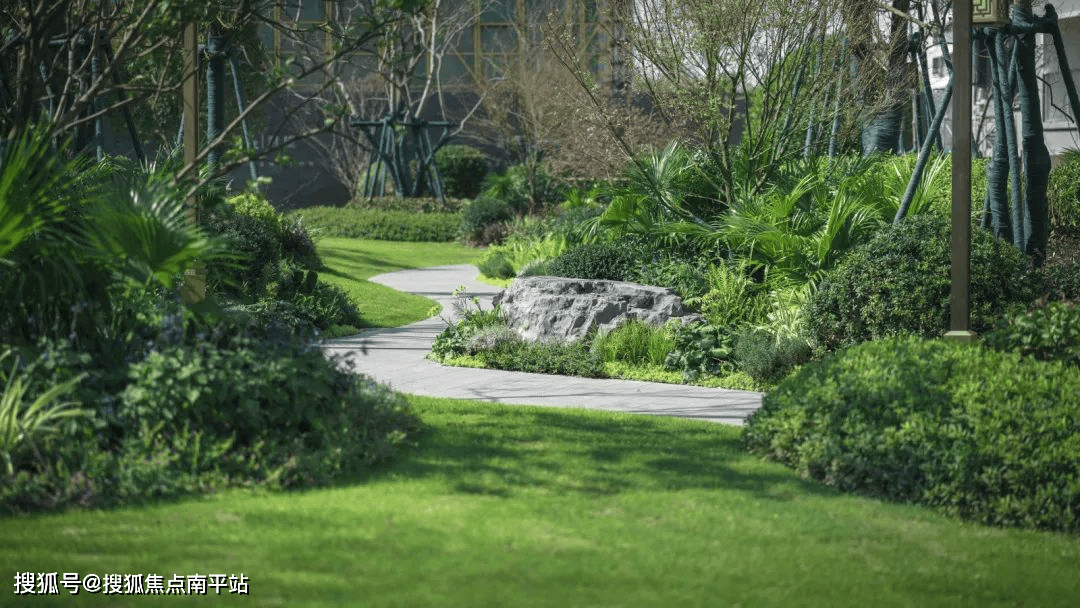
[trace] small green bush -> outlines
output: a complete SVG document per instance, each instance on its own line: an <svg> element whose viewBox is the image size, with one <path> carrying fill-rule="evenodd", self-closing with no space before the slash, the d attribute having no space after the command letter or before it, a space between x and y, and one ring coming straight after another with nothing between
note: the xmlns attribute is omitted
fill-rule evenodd
<svg viewBox="0 0 1080 608"><path fill-rule="evenodd" d="M516 274L512 264L505 253L500 251L492 251L490 249L481 258L477 264L478 269L486 276L498 279L506 279L513 278Z"/></svg>
<svg viewBox="0 0 1080 608"><path fill-rule="evenodd" d="M809 360L811 356L811 350L806 341L787 333L776 334L763 328L746 328L736 337L733 355L739 369L745 372L758 383L772 383L787 374L792 368Z"/></svg>
<svg viewBox="0 0 1080 608"><path fill-rule="evenodd" d="M787 464L801 474L845 490L901 502L916 502L983 523L1080 533L1080 369L952 342L905 337L864 343L802 367L766 395L762 407L749 418L742 437L749 451Z"/></svg>
<svg viewBox="0 0 1080 608"><path fill-rule="evenodd" d="M1047 194L1051 227L1058 229L1075 229L1080 228L1080 151L1072 151L1065 155L1062 163L1050 172Z"/></svg>
<svg viewBox="0 0 1080 608"><path fill-rule="evenodd" d="M499 242L502 238L496 238L500 232L492 229L498 226L502 226L501 235L505 236L505 224L512 216L511 209L507 203L499 199L481 196L466 207L460 221L460 237L468 243L482 246Z"/></svg>
<svg viewBox="0 0 1080 608"><path fill-rule="evenodd" d="M633 252L613 245L598 243L580 245L552 259L547 262L547 271L549 275L569 278L627 281L636 262Z"/></svg>
<svg viewBox="0 0 1080 608"><path fill-rule="evenodd" d="M630 319L609 332L598 333L592 341L592 349L597 352L605 363L618 361L638 365L662 366L667 356L675 347L675 324L663 327L653 327L637 319Z"/></svg>
<svg viewBox="0 0 1080 608"><path fill-rule="evenodd" d="M306 226L320 236L415 242L449 242L455 240L462 220L461 213L418 213L407 211L385 211L370 209L319 207L312 207L295 212L301 215Z"/></svg>
<svg viewBox="0 0 1080 608"><path fill-rule="evenodd" d="M735 370L734 355L735 337L729 328L701 323L683 324L674 332L674 345L664 361L664 369L681 371L686 379L694 381L703 375L721 375Z"/></svg>
<svg viewBox="0 0 1080 608"><path fill-rule="evenodd" d="M283 219L281 237L282 251L283 255L299 262L307 268L320 268L322 264L314 242L309 231L303 221L301 215Z"/></svg>
<svg viewBox="0 0 1080 608"><path fill-rule="evenodd" d="M950 226L947 220L929 215L908 218L881 231L867 243L855 249L822 279L806 306L807 331L815 343L826 350L898 334L941 336L948 327L951 277ZM984 332L1012 305L1030 302L1038 294L1039 286L1034 273L1027 273L1027 260L1010 244L996 239L987 231L974 229L971 239L971 322L973 331Z"/></svg>
<svg viewBox="0 0 1080 608"><path fill-rule="evenodd" d="M448 145L441 148L436 152L435 161L444 189L445 196L473 199L480 193L485 178L489 171L487 159L482 152L470 146L464 145Z"/></svg>
<svg viewBox="0 0 1080 608"><path fill-rule="evenodd" d="M284 227L282 214L277 211L266 198L260 194L248 192L231 197L226 199L226 203L239 214L254 218L262 222L279 234Z"/></svg>
<svg viewBox="0 0 1080 608"><path fill-rule="evenodd" d="M1028 311L1014 311L1006 315L993 330L983 336L985 345L1000 351L1011 351L1043 361L1058 361L1080 368L1080 307L1070 302L1049 302L1044 306Z"/></svg>

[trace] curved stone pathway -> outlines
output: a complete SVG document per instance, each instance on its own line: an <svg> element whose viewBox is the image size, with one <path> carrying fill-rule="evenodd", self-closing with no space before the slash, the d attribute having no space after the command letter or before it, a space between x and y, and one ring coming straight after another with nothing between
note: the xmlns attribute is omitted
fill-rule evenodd
<svg viewBox="0 0 1080 608"><path fill-rule="evenodd" d="M403 327L367 330L356 336L324 341L325 352L340 355L352 363L356 372L366 374L398 391L422 395L515 404L586 408L681 417L739 425L760 406L763 393L612 379L593 379L506 371L443 366L425 358L434 339L447 326L439 316ZM431 298L443 305L443 316L452 316L452 291L459 286L465 286L470 297L477 296L485 309L491 308L491 299L501 289L475 281L477 270L470 264L400 271L376 276L368 280L399 290Z"/></svg>

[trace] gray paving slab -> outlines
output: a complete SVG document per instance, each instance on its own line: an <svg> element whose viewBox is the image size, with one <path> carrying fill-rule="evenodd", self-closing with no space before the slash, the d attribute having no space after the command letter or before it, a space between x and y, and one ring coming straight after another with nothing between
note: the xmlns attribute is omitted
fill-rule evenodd
<svg viewBox="0 0 1080 608"><path fill-rule="evenodd" d="M612 379L595 379L444 366L426 358L434 338L447 326L441 317L454 318L452 291L459 286L465 286L469 297L477 296L483 308L490 309L492 297L501 289L476 282L477 269L470 264L400 271L376 276L368 280L399 290L428 297L443 305L442 315L400 328L367 330L356 336L323 341L326 353L339 355L353 364L355 371L368 375L398 391L422 395L512 404L591 408L622 412L674 416L738 425L760 406L763 393Z"/></svg>

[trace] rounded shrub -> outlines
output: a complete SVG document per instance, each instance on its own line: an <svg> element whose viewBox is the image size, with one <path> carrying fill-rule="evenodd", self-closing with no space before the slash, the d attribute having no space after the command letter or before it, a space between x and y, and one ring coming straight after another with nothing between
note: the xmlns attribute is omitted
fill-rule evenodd
<svg viewBox="0 0 1080 608"><path fill-rule="evenodd" d="M1057 363L1049 363L954 342L901 337L862 344L806 365L783 380L764 397L763 406L749 418L742 434L745 445L751 452L786 464L802 474L840 489L901 502L917 502L981 523L1080 532L1080 370Z"/></svg>
<svg viewBox="0 0 1080 608"><path fill-rule="evenodd" d="M806 306L807 331L818 347L828 350L893 335L906 334L940 336L948 328L951 276L950 239L951 229L947 220L921 214L890 226L850 253L822 279ZM1027 269L1027 261L1013 245L996 239L987 231L973 230L971 241L971 310L972 330L984 332L1012 305L1030 302L1038 293L1038 280Z"/></svg>
<svg viewBox="0 0 1080 608"><path fill-rule="evenodd" d="M548 261L546 267L547 275L569 278L623 281L629 280L629 275L636 262L633 252L610 244L595 243L578 246Z"/></svg>
<svg viewBox="0 0 1080 608"><path fill-rule="evenodd" d="M500 251L493 251L489 250L480 260L477 265L480 272L489 277L497 279L506 279L513 278L516 274L512 264L505 253Z"/></svg>
<svg viewBox="0 0 1080 608"><path fill-rule="evenodd" d="M449 145L441 148L436 152L435 159L437 169L441 178L445 196L471 199L476 197L480 192L485 178L489 171L487 159L483 153L473 147L465 145Z"/></svg>
<svg viewBox="0 0 1080 608"><path fill-rule="evenodd" d="M226 203L238 213L259 220L280 234L285 227L282 215L275 209L267 199L260 194L248 192L231 197L226 199Z"/></svg>
<svg viewBox="0 0 1080 608"><path fill-rule="evenodd" d="M499 199L482 196L468 205L464 210L461 221L461 237L467 242L483 246L497 241L493 240L496 233L492 230L495 226L503 224L511 218L512 214L510 207L507 203ZM501 232L505 235L505 226Z"/></svg>
<svg viewBox="0 0 1080 608"><path fill-rule="evenodd" d="M1065 155L1064 161L1051 171L1047 190L1048 208L1051 226L1060 229L1075 229L1080 228L1080 151L1074 151Z"/></svg>

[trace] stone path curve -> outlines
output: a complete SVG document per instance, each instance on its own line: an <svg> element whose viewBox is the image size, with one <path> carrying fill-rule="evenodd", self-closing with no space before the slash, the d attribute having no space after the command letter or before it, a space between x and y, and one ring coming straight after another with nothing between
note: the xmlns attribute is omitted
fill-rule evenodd
<svg viewBox="0 0 1080 608"><path fill-rule="evenodd" d="M738 425L761 405L763 393L612 379L592 379L506 371L443 366L425 358L434 339L447 324L437 316L404 327L387 329L372 329L355 336L324 341L323 346L328 354L338 354L353 362L355 371L366 374L398 391L422 395L514 404L586 408L681 417ZM452 291L459 286L465 286L468 294L479 298L484 308L491 308L491 299L500 289L476 281L477 269L470 265L453 265L400 271L376 276L368 280L399 290L431 298L443 305L443 317L452 315Z"/></svg>

